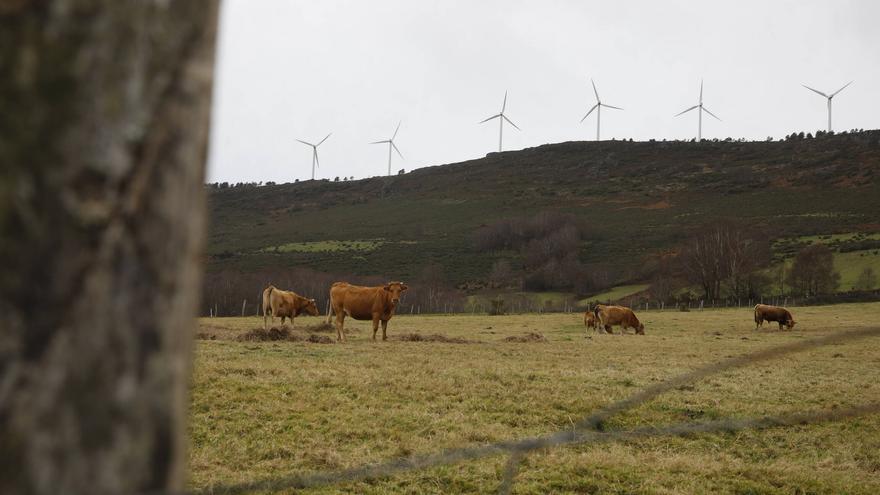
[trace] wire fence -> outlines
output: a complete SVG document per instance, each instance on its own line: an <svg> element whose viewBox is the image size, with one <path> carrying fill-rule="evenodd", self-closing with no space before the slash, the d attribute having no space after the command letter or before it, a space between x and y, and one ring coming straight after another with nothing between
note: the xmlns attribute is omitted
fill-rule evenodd
<svg viewBox="0 0 880 495"><path fill-rule="evenodd" d="M880 336L880 327L838 333L818 338L773 347L708 365L645 388L627 398L610 404L588 415L569 428L541 436L445 450L433 453L394 459L379 463L363 465L352 468L282 476L231 484L219 484L176 495L236 495L259 491L275 492L290 489L302 489L388 477L409 471L420 470L501 455L509 456L504 468L498 490L502 494L510 493L514 487L521 462L529 453L565 445L602 443L658 436L686 436L698 434L734 432L745 429L761 429L841 420L880 412L880 401L846 408L785 415L748 418L729 418L707 422L678 423L660 427L649 427L626 430L606 431L606 423L612 416L637 407L665 393L721 372L827 345Z"/></svg>

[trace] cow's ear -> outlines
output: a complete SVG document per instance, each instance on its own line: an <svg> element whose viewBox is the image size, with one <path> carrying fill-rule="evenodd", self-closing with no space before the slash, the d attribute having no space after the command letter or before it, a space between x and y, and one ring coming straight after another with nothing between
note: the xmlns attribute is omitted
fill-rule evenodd
<svg viewBox="0 0 880 495"><path fill-rule="evenodd" d="M401 290L404 291L408 290L408 286L402 283L401 284Z"/></svg>
<svg viewBox="0 0 880 495"><path fill-rule="evenodd" d="M386 284L384 287L385 292L386 291L390 291L390 284Z"/></svg>

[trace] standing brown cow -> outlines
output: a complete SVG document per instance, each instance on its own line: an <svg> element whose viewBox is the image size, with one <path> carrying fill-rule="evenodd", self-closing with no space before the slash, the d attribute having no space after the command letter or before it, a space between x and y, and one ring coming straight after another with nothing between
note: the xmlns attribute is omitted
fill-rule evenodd
<svg viewBox="0 0 880 495"><path fill-rule="evenodd" d="M796 323L788 310L784 308L775 306L761 304L757 304L754 309L754 318L756 325L756 330L763 325L763 321L772 322L777 322L781 331L784 327L790 330L794 327Z"/></svg>
<svg viewBox="0 0 880 495"><path fill-rule="evenodd" d="M319 312L314 299L305 298L291 291L286 291L278 289L271 285L263 290L263 299L262 306L264 317L264 329L267 329L267 318L270 313L274 325L274 317L279 316L283 326L285 318L289 318L292 326L294 325L294 317L300 315L303 311L313 316L318 316Z"/></svg>
<svg viewBox="0 0 880 495"><path fill-rule="evenodd" d="M630 308L622 306L598 305L594 309L594 313L604 330L613 335L612 326L617 325L621 326L621 332L624 333L627 328L633 328L637 334L644 335L644 326L638 319Z"/></svg>
<svg viewBox="0 0 880 495"><path fill-rule="evenodd" d="M584 315L584 322L585 326L588 330L591 329L598 331L600 327L599 326L599 321L597 317L593 311L587 311Z"/></svg>
<svg viewBox="0 0 880 495"><path fill-rule="evenodd" d="M327 322L330 323L334 312L336 317L337 340L345 342L345 336L343 326L346 314L357 320L372 320L373 326L373 340L375 340L380 320L382 325L382 340L388 340L386 331L388 322L393 316L401 294L409 288L401 282L390 282L384 286L366 287L352 285L346 282L335 282L330 289L330 310Z"/></svg>

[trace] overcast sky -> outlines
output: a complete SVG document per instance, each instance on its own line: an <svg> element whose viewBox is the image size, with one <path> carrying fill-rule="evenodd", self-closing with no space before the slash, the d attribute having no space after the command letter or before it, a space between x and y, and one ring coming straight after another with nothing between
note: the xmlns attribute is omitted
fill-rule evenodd
<svg viewBox="0 0 880 495"><path fill-rule="evenodd" d="M497 149L498 122L477 123L499 111L505 90L509 91L506 115L523 130L504 129L504 148L509 151L548 143L595 139L595 114L580 125L579 121L595 101L588 79L594 78L603 102L626 109L602 111L602 139L690 139L696 135L697 112L674 118L675 114L697 103L701 77L705 80L704 105L724 121L703 118L703 137L758 139L826 128L825 99L801 87L801 82L828 93L855 79L854 83L834 99L834 130L880 128L880 1L528 1L435 1L225 0L221 16L208 181L292 181L311 177L311 149L295 140L316 142L332 131L333 135L319 148L319 178L384 176L387 169L387 146L367 143L388 138L402 120L396 143L406 159L394 155L393 172L478 158Z"/></svg>

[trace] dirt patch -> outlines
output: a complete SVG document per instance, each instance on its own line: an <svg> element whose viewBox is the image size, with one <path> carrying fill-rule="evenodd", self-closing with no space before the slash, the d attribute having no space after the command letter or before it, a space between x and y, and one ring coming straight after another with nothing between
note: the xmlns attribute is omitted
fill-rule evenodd
<svg viewBox="0 0 880 495"><path fill-rule="evenodd" d="M306 332L312 333L317 332L324 333L335 332L335 327L332 323L328 323L324 321L317 324L303 327ZM349 331L347 328L346 330L347 334Z"/></svg>
<svg viewBox="0 0 880 495"><path fill-rule="evenodd" d="M392 337L393 340L397 340L411 342L429 342L452 343L460 344L475 343L479 343L476 341L472 341L467 339L456 337L451 337L441 334L427 334L410 333Z"/></svg>
<svg viewBox="0 0 880 495"><path fill-rule="evenodd" d="M198 332L195 337L199 340L215 340L217 339L217 335L212 333L206 332Z"/></svg>
<svg viewBox="0 0 880 495"><path fill-rule="evenodd" d="M325 335L310 334L306 340L309 342L315 343L326 344L330 344L334 341L329 337Z"/></svg>
<svg viewBox="0 0 880 495"><path fill-rule="evenodd" d="M255 328L243 334L236 336L235 341L250 342L283 341L298 342L303 341L315 343L328 344L334 342L331 338L325 335L321 335L312 333L307 334L301 333L295 333L286 327L272 327L267 330L262 328Z"/></svg>
<svg viewBox="0 0 880 495"><path fill-rule="evenodd" d="M263 328L256 328L249 331L236 337L236 341L270 341L291 340L292 335L295 338L287 328L283 327L272 327L267 330Z"/></svg>
<svg viewBox="0 0 880 495"><path fill-rule="evenodd" d="M502 340L505 342L525 343L540 342L547 342L547 340L542 334L535 332L527 332L521 335L508 336Z"/></svg>

